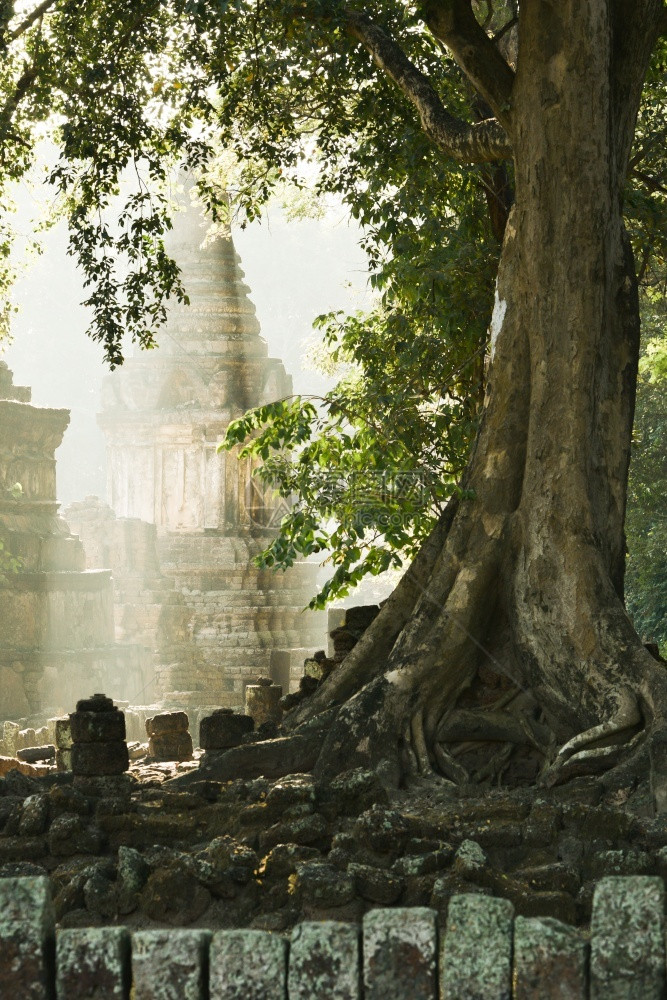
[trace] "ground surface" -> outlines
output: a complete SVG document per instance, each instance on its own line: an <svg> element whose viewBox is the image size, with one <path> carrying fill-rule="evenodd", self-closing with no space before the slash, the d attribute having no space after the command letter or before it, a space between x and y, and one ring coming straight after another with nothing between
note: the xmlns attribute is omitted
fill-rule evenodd
<svg viewBox="0 0 667 1000"><path fill-rule="evenodd" d="M305 918L359 920L365 911L377 905L431 905L444 917L451 895L462 892L484 893L510 898L519 914L553 916L574 924L587 924L595 881L607 874L667 874L667 818L654 816L648 788L621 789L603 799L603 786L597 777L580 777L554 789L470 787L457 788L425 778L403 789L388 791L374 772L350 770L325 786L308 774L294 774L271 782L264 778L228 781L201 780L197 761L177 765L138 762L120 779L79 779L57 772L35 779L11 770L0 782L0 876L47 872L52 880L58 918L63 927L120 923L131 926L258 927L283 931Z"/></svg>

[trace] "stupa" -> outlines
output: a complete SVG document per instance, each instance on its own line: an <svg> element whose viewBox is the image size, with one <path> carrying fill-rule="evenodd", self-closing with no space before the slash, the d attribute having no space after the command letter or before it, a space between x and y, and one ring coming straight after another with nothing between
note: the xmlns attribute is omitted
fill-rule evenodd
<svg viewBox="0 0 667 1000"><path fill-rule="evenodd" d="M276 530L285 509L252 476L253 463L233 452L217 452L229 423L251 407L291 395L293 385L280 360L269 358L229 230L206 243L207 220L192 204L177 216L169 248L182 271L190 306L172 306L167 324L158 333L160 348L136 354L106 379L100 422L107 439L108 500L116 515L155 523L161 571L174 579L192 612L191 629L199 653L195 664L176 665L164 696L167 701L212 704L237 708L243 703L244 685L269 672L272 648L313 647L323 638L318 616L302 610L314 592L316 567L305 563L279 574L254 567L252 560Z"/></svg>
<svg viewBox="0 0 667 1000"><path fill-rule="evenodd" d="M133 682L124 654L114 643L113 593L109 570L86 571L82 545L59 515L56 495L55 452L69 423L69 410L33 406L28 387L14 386L12 374L5 362L0 361L0 588L0 719L17 719L31 716L50 708L64 708L92 686L113 690L116 697L124 697L126 683Z"/></svg>

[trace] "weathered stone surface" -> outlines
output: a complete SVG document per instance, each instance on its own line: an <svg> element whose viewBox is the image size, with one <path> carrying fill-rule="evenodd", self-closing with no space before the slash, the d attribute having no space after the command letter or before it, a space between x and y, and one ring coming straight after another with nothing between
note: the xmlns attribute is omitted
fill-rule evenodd
<svg viewBox="0 0 667 1000"><path fill-rule="evenodd" d="M437 938L436 912L421 906L407 909L373 910L365 915L363 921L363 976L365 1000L385 1000L390 997L402 1000L432 1000L437 994L436 970Z"/></svg>
<svg viewBox="0 0 667 1000"><path fill-rule="evenodd" d="M339 774L330 784L321 790L320 795L323 808L329 804L333 813L340 815L357 815L375 805L386 805L388 801L388 795L379 778L377 772L361 768L356 768Z"/></svg>
<svg viewBox="0 0 667 1000"><path fill-rule="evenodd" d="M587 946L581 934L577 929L550 918L525 918L520 916L515 919L514 936L513 1000L587 1000Z"/></svg>
<svg viewBox="0 0 667 1000"><path fill-rule="evenodd" d="M128 808L132 788L130 776L124 772L119 774L82 776L74 774L73 784L74 788L85 796L98 800L97 810L99 814L99 802L103 800L107 801L114 800L114 811L117 813Z"/></svg>
<svg viewBox="0 0 667 1000"><path fill-rule="evenodd" d="M55 757L55 745L44 745L25 748L17 751L17 758L28 763L36 763L44 761L52 761Z"/></svg>
<svg viewBox="0 0 667 1000"><path fill-rule="evenodd" d="M463 894L452 898L449 904L447 926L442 947L440 967L442 1000L509 1000L511 993L512 920L513 905L507 900L472 894Z"/></svg>
<svg viewBox="0 0 667 1000"><path fill-rule="evenodd" d="M408 837L409 828L406 819L397 811L379 806L375 806L358 817L354 830L355 835L361 843L367 843L373 850L383 853L398 853Z"/></svg>
<svg viewBox="0 0 667 1000"><path fill-rule="evenodd" d="M531 845L538 845L542 846L553 842L557 838L561 812L558 805L539 799L533 805L528 819L523 828L524 843Z"/></svg>
<svg viewBox="0 0 667 1000"><path fill-rule="evenodd" d="M58 856L69 856L82 853L95 854L102 850L104 842L104 835L98 826L80 814L73 814L63 813L52 822L48 832L48 843L51 854Z"/></svg>
<svg viewBox="0 0 667 1000"><path fill-rule="evenodd" d="M594 853L583 861L582 872L584 878L597 880L606 876L621 875L643 875L653 873L654 863L650 855L643 851L631 850L602 850Z"/></svg>
<svg viewBox="0 0 667 1000"><path fill-rule="evenodd" d="M259 846L264 853L281 843L292 843L306 845L321 843L325 837L327 832L326 823L319 814L309 814L274 825L259 834Z"/></svg>
<svg viewBox="0 0 667 1000"><path fill-rule="evenodd" d="M234 884L243 885L250 881L256 873L259 867L259 858L255 851L231 837L227 836L215 837L209 842L204 850L198 853L197 857L204 860L210 866L214 881L223 876L228 877Z"/></svg>
<svg viewBox="0 0 667 1000"><path fill-rule="evenodd" d="M5 749L5 753L9 756L14 757L18 746L18 735L21 727L16 723L8 720L3 722L3 741Z"/></svg>
<svg viewBox="0 0 667 1000"><path fill-rule="evenodd" d="M129 767L129 759L126 742L91 743L74 743L71 752L72 769L75 774L88 777L115 775L124 773Z"/></svg>
<svg viewBox="0 0 667 1000"><path fill-rule="evenodd" d="M406 855L396 860L392 865L392 869L397 875L415 876L437 872L447 868L454 852L451 846L443 843L440 847L432 851L427 851L422 854Z"/></svg>
<svg viewBox="0 0 667 1000"><path fill-rule="evenodd" d="M18 837L10 836L0 839L0 864L11 863L17 861L35 860L40 859L48 853L46 836L30 837Z"/></svg>
<svg viewBox="0 0 667 1000"><path fill-rule="evenodd" d="M36 836L45 832L48 820L49 810L49 800L47 795L30 795L24 800L20 817L18 831L19 835L24 836Z"/></svg>
<svg viewBox="0 0 667 1000"><path fill-rule="evenodd" d="M281 938L268 932L234 930L215 933L210 948L210 1000L285 1000L287 960L287 943Z"/></svg>
<svg viewBox="0 0 667 1000"><path fill-rule="evenodd" d="M140 908L152 919L178 926L192 922L202 915L209 906L211 899L209 891L201 885L192 872L183 864L176 861L164 867L160 867L150 875L141 894Z"/></svg>
<svg viewBox="0 0 667 1000"><path fill-rule="evenodd" d="M294 884L296 894L311 905L322 907L335 907L344 905L354 900L355 890L355 884L353 878L343 874L331 865L323 862L314 861L298 863L297 868L297 873Z"/></svg>
<svg viewBox="0 0 667 1000"><path fill-rule="evenodd" d="M71 750L72 742L71 721L69 716L56 719L55 726L55 739L57 748L63 750Z"/></svg>
<svg viewBox="0 0 667 1000"><path fill-rule="evenodd" d="M288 993L290 1000L357 1000L360 996L360 962L359 933L356 926L332 921L305 922L298 925L292 933L289 958Z"/></svg>
<svg viewBox="0 0 667 1000"><path fill-rule="evenodd" d="M47 765L25 763L15 758L11 758L0 756L0 777L16 772L29 777L40 777L48 773L49 769Z"/></svg>
<svg viewBox="0 0 667 1000"><path fill-rule="evenodd" d="M452 868L453 872L461 877L470 878L474 878L480 874L486 867L488 863L486 855L478 843L472 840L464 840L461 844L456 852Z"/></svg>
<svg viewBox="0 0 667 1000"><path fill-rule="evenodd" d="M658 1000L663 994L665 979L665 959L664 884L660 878L635 876L631 877L608 877L599 882L594 894L591 927L590 1000Z"/></svg>
<svg viewBox="0 0 667 1000"><path fill-rule="evenodd" d="M203 1000L207 996L205 979L206 961L206 950L211 936L209 932L200 930L158 930L135 932L132 936L132 975L133 983L132 994L133 1000Z"/></svg>
<svg viewBox="0 0 667 1000"><path fill-rule="evenodd" d="M76 712L113 712L117 711L112 699L107 696L103 693L98 692L89 697L78 700L76 704Z"/></svg>
<svg viewBox="0 0 667 1000"><path fill-rule="evenodd" d="M149 740L148 755L158 761L181 761L193 759L193 744L189 732L185 731L174 732L170 731L151 736Z"/></svg>
<svg viewBox="0 0 667 1000"><path fill-rule="evenodd" d="M560 891L576 895L580 887L581 881L580 874L574 866L559 862L521 869L514 873L516 877L527 884L532 889L538 891Z"/></svg>
<svg viewBox="0 0 667 1000"><path fill-rule="evenodd" d="M94 711L78 711L70 715L71 736L73 743L103 743L124 741L126 736L125 719L123 713L114 707L114 710Z"/></svg>
<svg viewBox="0 0 667 1000"><path fill-rule="evenodd" d="M188 732L189 726L189 719L187 713L180 711L176 712L160 713L146 720L145 727L148 736L157 736L168 733Z"/></svg>
<svg viewBox="0 0 667 1000"><path fill-rule="evenodd" d="M138 896L145 884L150 874L150 870L148 865L141 854L131 847L120 846L118 850L117 879L118 912L123 915L131 912L138 907Z"/></svg>
<svg viewBox="0 0 667 1000"><path fill-rule="evenodd" d="M125 928L114 927L64 929L57 934L56 949L56 980L57 1000L80 1000L85 997L91 1000L125 1000L129 984L130 968L129 934Z"/></svg>
<svg viewBox="0 0 667 1000"><path fill-rule="evenodd" d="M57 770L61 772L72 771L72 756L71 749L64 750L56 749L55 759Z"/></svg>
<svg viewBox="0 0 667 1000"><path fill-rule="evenodd" d="M311 775L305 774L294 774L287 776L273 785L267 793L266 802L267 810L271 816L290 817L303 814L303 806L310 806L314 808L316 798L315 784Z"/></svg>
<svg viewBox="0 0 667 1000"><path fill-rule="evenodd" d="M254 721L250 716L229 712L225 710L217 710L209 716L202 719L200 723L200 747L205 750L220 750L238 746L245 735L254 729Z"/></svg>
<svg viewBox="0 0 667 1000"><path fill-rule="evenodd" d="M271 779L285 776L314 766L321 747L321 738L310 733L272 739L259 743L231 748L219 754L214 753L200 765L198 776L184 775L175 779L182 785L202 778L223 781L238 778L250 779L262 776Z"/></svg>
<svg viewBox="0 0 667 1000"><path fill-rule="evenodd" d="M2 692L2 712L18 717L28 714L32 710L25 691L22 674L14 670L11 664L0 665L0 688Z"/></svg>
<svg viewBox="0 0 667 1000"><path fill-rule="evenodd" d="M38 877L0 879L0 997L18 1000L50 1000L53 977L53 958L55 923L55 917L48 878Z"/></svg>
<svg viewBox="0 0 667 1000"><path fill-rule="evenodd" d="M246 714L253 719L256 728L268 722L279 723L282 717L282 709L279 703L283 693L281 686L272 684L269 678L267 683L248 684L245 688L245 706Z"/></svg>
<svg viewBox="0 0 667 1000"><path fill-rule="evenodd" d="M316 858L321 856L317 849L303 845L289 844L278 844L263 859L260 870L261 875L271 879L287 876L295 873L299 862Z"/></svg>
<svg viewBox="0 0 667 1000"><path fill-rule="evenodd" d="M101 867L95 864L90 871L90 877L86 878L82 888L85 906L92 915L107 920L115 917L118 912L118 890L117 885Z"/></svg>
<svg viewBox="0 0 667 1000"><path fill-rule="evenodd" d="M389 905L397 902L404 887L404 880L399 874L352 862L347 865L347 872L354 880L356 891L363 899L383 905Z"/></svg>

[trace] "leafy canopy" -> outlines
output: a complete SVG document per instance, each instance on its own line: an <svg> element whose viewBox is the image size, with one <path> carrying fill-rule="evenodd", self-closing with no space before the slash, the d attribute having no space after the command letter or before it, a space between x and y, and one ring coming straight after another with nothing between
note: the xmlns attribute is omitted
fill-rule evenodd
<svg viewBox="0 0 667 1000"><path fill-rule="evenodd" d="M92 319L90 331L111 367L122 363L124 334L148 349L155 345L170 297L186 298L177 268L165 252L163 238L170 225L170 184L176 164L196 169L200 194L215 218L228 211L219 163L220 149L235 161L233 203L242 220L254 219L281 180L302 184L304 162L317 162L317 191L340 197L363 228L372 282L379 295L377 308L368 316L321 318L334 357L352 366L347 376L324 400L285 400L251 414L230 430L230 442L245 442L266 463L261 473L297 502L280 535L264 556L267 564L286 565L299 554L333 546L336 570L324 598L410 554L462 477L483 387L485 339L500 241L511 200L510 148L502 127L518 10L516 1L433 3L321 0L132 0L45 0L37 4L1 0L0 19L0 198L6 206L14 183L32 170L40 142L48 136L56 152L49 179L70 229L70 248L83 272ZM653 274L665 261L665 44L656 47L640 118L626 199L627 219L643 279ZM8 317L12 234L9 214L0 217L0 288ZM450 53L465 61L467 53L482 53L476 90L466 81ZM447 28L446 8L454 12L454 31ZM291 461L278 449L295 451Z"/></svg>

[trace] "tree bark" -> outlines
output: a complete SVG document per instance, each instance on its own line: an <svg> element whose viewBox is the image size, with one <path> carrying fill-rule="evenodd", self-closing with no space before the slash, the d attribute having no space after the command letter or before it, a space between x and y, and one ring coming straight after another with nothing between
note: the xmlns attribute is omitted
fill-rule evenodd
<svg viewBox="0 0 667 1000"><path fill-rule="evenodd" d="M320 753L317 771L327 777L356 765L386 765L394 776L401 762L422 772L430 763L446 764L441 748L428 757L429 747L482 664L531 697L562 748L550 773L618 760L617 741L629 740L633 749L662 726L667 704L667 675L641 644L623 607L624 517L639 342L638 298L632 253L622 223L622 191L641 88L660 15L659 2L640 2L643 22L627 24L614 0L563 0L557 5L541 0L526 0L521 9L519 56L507 125L514 152L516 199L505 231L491 331L491 353L482 423L464 482L475 498L461 502L436 558L422 561L431 573L419 575L420 596L399 596L348 668L345 697ZM334 672L298 720L341 699L341 683ZM494 715L495 731L517 732ZM385 626L392 615L396 626L388 644Z"/></svg>

